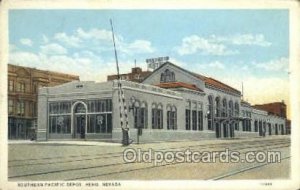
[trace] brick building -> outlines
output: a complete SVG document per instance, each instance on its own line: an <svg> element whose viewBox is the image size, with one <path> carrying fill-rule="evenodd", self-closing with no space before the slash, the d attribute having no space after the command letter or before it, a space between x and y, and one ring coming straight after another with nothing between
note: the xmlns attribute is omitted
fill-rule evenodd
<svg viewBox="0 0 300 190"><path fill-rule="evenodd" d="M284 101L280 102L276 102L264 104L254 105L255 108L256 106L256 108L264 110L271 114L272 114L282 117L287 118L286 105L284 102Z"/></svg>
<svg viewBox="0 0 300 190"><path fill-rule="evenodd" d="M54 86L76 80L79 81L79 76L72 75L49 71L38 70L38 69L8 64L8 139L26 139L30 138L34 134L37 117L37 103L38 89L41 87L49 87Z"/></svg>
<svg viewBox="0 0 300 190"><path fill-rule="evenodd" d="M120 75L120 79L122 80L126 80L135 82L139 82L139 83L141 82L148 76L153 72L149 71L141 71L143 70L139 67L134 67L133 69L132 67L131 73L121 74ZM115 79L117 79L117 75L108 75L107 77L107 81L117 80Z"/></svg>
<svg viewBox="0 0 300 190"><path fill-rule="evenodd" d="M287 120L287 113L286 109L287 109L286 105L283 100L282 102L276 102L264 104L254 105L255 108L263 110L268 112L269 114L274 115L285 118L286 120L286 134L290 134L291 132L291 122L288 118Z"/></svg>

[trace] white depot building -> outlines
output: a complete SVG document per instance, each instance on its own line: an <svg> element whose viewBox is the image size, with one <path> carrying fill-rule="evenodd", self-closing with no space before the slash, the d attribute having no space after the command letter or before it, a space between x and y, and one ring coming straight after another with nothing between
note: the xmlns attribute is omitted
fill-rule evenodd
<svg viewBox="0 0 300 190"><path fill-rule="evenodd" d="M241 99L241 92L217 80L188 71L169 62L165 62L141 83L137 83L121 80L126 102L129 107L128 119L129 127L129 137L136 142L138 137L140 142L184 140L182 139L196 140L218 138L232 138L255 137L270 135L282 135L286 133L286 119L255 108ZM41 88L38 97L38 117L37 140L66 139L89 139L110 140L120 142L122 138L122 131L120 125L120 117L118 87L118 81L111 81L98 83L89 81L75 81L58 86ZM137 128L142 128L139 134Z"/></svg>

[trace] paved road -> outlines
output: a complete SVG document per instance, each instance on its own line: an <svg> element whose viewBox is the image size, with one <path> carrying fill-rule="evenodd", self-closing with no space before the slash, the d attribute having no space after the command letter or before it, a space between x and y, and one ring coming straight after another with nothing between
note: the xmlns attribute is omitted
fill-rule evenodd
<svg viewBox="0 0 300 190"><path fill-rule="evenodd" d="M167 179L194 179L215 180L238 179L287 179L290 175L290 138L287 136L273 136L273 137L246 139L222 140L186 141L142 144L139 145L135 144L128 147L122 147L120 144L112 143L77 141L55 141L39 143L35 142L30 142L12 141L9 145L9 156L8 171L9 181L30 180L108 180L131 179L153 180L158 179L162 180ZM282 162L278 163L259 162L257 161L251 163L245 162L245 156L251 151L255 153L270 151L279 151ZM137 151L137 156L139 148L141 153L146 152L151 148L152 158L145 156L148 162L139 162L136 160L127 164L123 159L124 151L128 148L133 148L129 151ZM193 153L197 152L202 154L195 156L197 163L190 163L191 156L181 157L187 159L183 162L179 159L180 155L173 155L179 152L186 155L187 151ZM233 152L239 153L239 161L234 160L230 162L226 162L226 155ZM207 155L212 152L215 152L215 162L211 163L211 159ZM161 159L161 154L168 158L161 163L153 164ZM132 158L132 154L127 154L128 158ZM260 155L260 159L265 155ZM219 155L223 152L222 156Z"/></svg>

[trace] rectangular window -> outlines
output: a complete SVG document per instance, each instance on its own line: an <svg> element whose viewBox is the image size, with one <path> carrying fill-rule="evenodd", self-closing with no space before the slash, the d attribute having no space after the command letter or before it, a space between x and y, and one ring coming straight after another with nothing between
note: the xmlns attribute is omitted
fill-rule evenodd
<svg viewBox="0 0 300 190"><path fill-rule="evenodd" d="M177 130L177 110L173 112L174 116L174 130Z"/></svg>
<svg viewBox="0 0 300 190"><path fill-rule="evenodd" d="M87 122L88 120L87 129L87 133L95 133L96 119L96 115L88 115L88 118Z"/></svg>
<svg viewBox="0 0 300 190"><path fill-rule="evenodd" d="M193 130L197 130L197 112L198 111L194 110L192 112L192 128Z"/></svg>
<svg viewBox="0 0 300 190"><path fill-rule="evenodd" d="M140 118L141 128L145 128L145 108L140 108Z"/></svg>
<svg viewBox="0 0 300 190"><path fill-rule="evenodd" d="M89 113L100 112L111 112L112 110L112 100L110 99L105 99L101 100L91 100L87 102L88 110Z"/></svg>
<svg viewBox="0 0 300 190"><path fill-rule="evenodd" d="M157 125L158 129L162 129L163 127L163 121L162 114L162 110L157 110Z"/></svg>
<svg viewBox="0 0 300 190"><path fill-rule="evenodd" d="M134 128L140 128L141 127L141 123L140 119L141 119L140 111L141 111L139 107L135 107L134 110Z"/></svg>
<svg viewBox="0 0 300 190"><path fill-rule="evenodd" d="M10 92L13 92L14 90L14 81L13 80L9 80L8 86L9 85L8 87Z"/></svg>
<svg viewBox="0 0 300 190"><path fill-rule="evenodd" d="M202 111L198 111L198 130L203 130L203 112Z"/></svg>
<svg viewBox="0 0 300 190"><path fill-rule="evenodd" d="M107 114L107 133L112 133L112 114Z"/></svg>
<svg viewBox="0 0 300 190"><path fill-rule="evenodd" d="M163 113L161 109L152 109L152 128L155 129L163 129Z"/></svg>
<svg viewBox="0 0 300 190"><path fill-rule="evenodd" d="M186 121L186 130L190 130L191 129L190 122L190 115L191 111L187 109L186 110L186 115L185 113Z"/></svg>
<svg viewBox="0 0 300 190"><path fill-rule="evenodd" d="M170 123L171 121L170 122L171 118L171 111L167 111L167 129L171 129Z"/></svg>
<svg viewBox="0 0 300 190"><path fill-rule="evenodd" d="M168 111L167 114L167 129L171 129L176 130L177 128L177 115L176 111Z"/></svg>
<svg viewBox="0 0 300 190"><path fill-rule="evenodd" d="M67 134L71 133L71 116L67 115L63 116L50 116L49 123L49 132L53 134Z"/></svg>
<svg viewBox="0 0 300 190"><path fill-rule="evenodd" d="M134 128L147 128L147 113L146 108L135 107L134 110Z"/></svg>
<svg viewBox="0 0 300 190"><path fill-rule="evenodd" d="M50 103L49 106L49 113L52 114L66 114L71 113L71 102L53 102L55 103Z"/></svg>
<svg viewBox="0 0 300 190"><path fill-rule="evenodd" d="M106 128L107 123L107 119L106 114L104 114L100 115L104 118L103 119L101 123L100 124L100 132L102 133L106 133L107 131L107 126Z"/></svg>
<svg viewBox="0 0 300 190"><path fill-rule="evenodd" d="M14 101L13 100L9 100L8 103L8 114L10 115L14 113Z"/></svg>
<svg viewBox="0 0 300 190"><path fill-rule="evenodd" d="M239 123L235 123L235 130L239 130Z"/></svg>
<svg viewBox="0 0 300 190"><path fill-rule="evenodd" d="M246 120L243 120L242 124L243 126L242 125L243 131L246 131Z"/></svg>
<svg viewBox="0 0 300 190"><path fill-rule="evenodd" d="M17 92L25 92L25 84L23 82L19 82L18 84L17 82Z"/></svg>
<svg viewBox="0 0 300 190"><path fill-rule="evenodd" d="M21 101L17 102L17 114L20 116L24 116L25 110L25 102L24 101Z"/></svg>

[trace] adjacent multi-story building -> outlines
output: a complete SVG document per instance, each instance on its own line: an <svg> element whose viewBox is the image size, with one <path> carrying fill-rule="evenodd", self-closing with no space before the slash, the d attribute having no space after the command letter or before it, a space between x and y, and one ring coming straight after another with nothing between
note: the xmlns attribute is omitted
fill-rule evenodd
<svg viewBox="0 0 300 190"><path fill-rule="evenodd" d="M121 74L120 75L120 79L122 80L126 80L135 82L139 82L139 83L141 82L148 76L153 72L149 71L141 71L143 70L139 67L134 67L133 69L132 67L131 73ZM118 79L118 75L108 75L107 77L107 81L110 81Z"/></svg>
<svg viewBox="0 0 300 190"><path fill-rule="evenodd" d="M253 106L255 107L266 111L270 114L272 114L282 117L287 118L286 109L286 105L283 100L282 102L275 102L263 104L257 104Z"/></svg>
<svg viewBox="0 0 300 190"><path fill-rule="evenodd" d="M287 119L287 107L283 100L282 102L275 102L263 104L260 104L254 105L255 108L266 111L270 115L272 115L274 117L281 117L286 119L286 134L290 134L291 128L291 121Z"/></svg>
<svg viewBox="0 0 300 190"><path fill-rule="evenodd" d="M25 139L32 138L35 130L37 118L37 105L38 89L45 86L50 87L69 82L76 80L79 81L79 76L49 71L41 70L33 68L26 67L8 64L8 139Z"/></svg>

